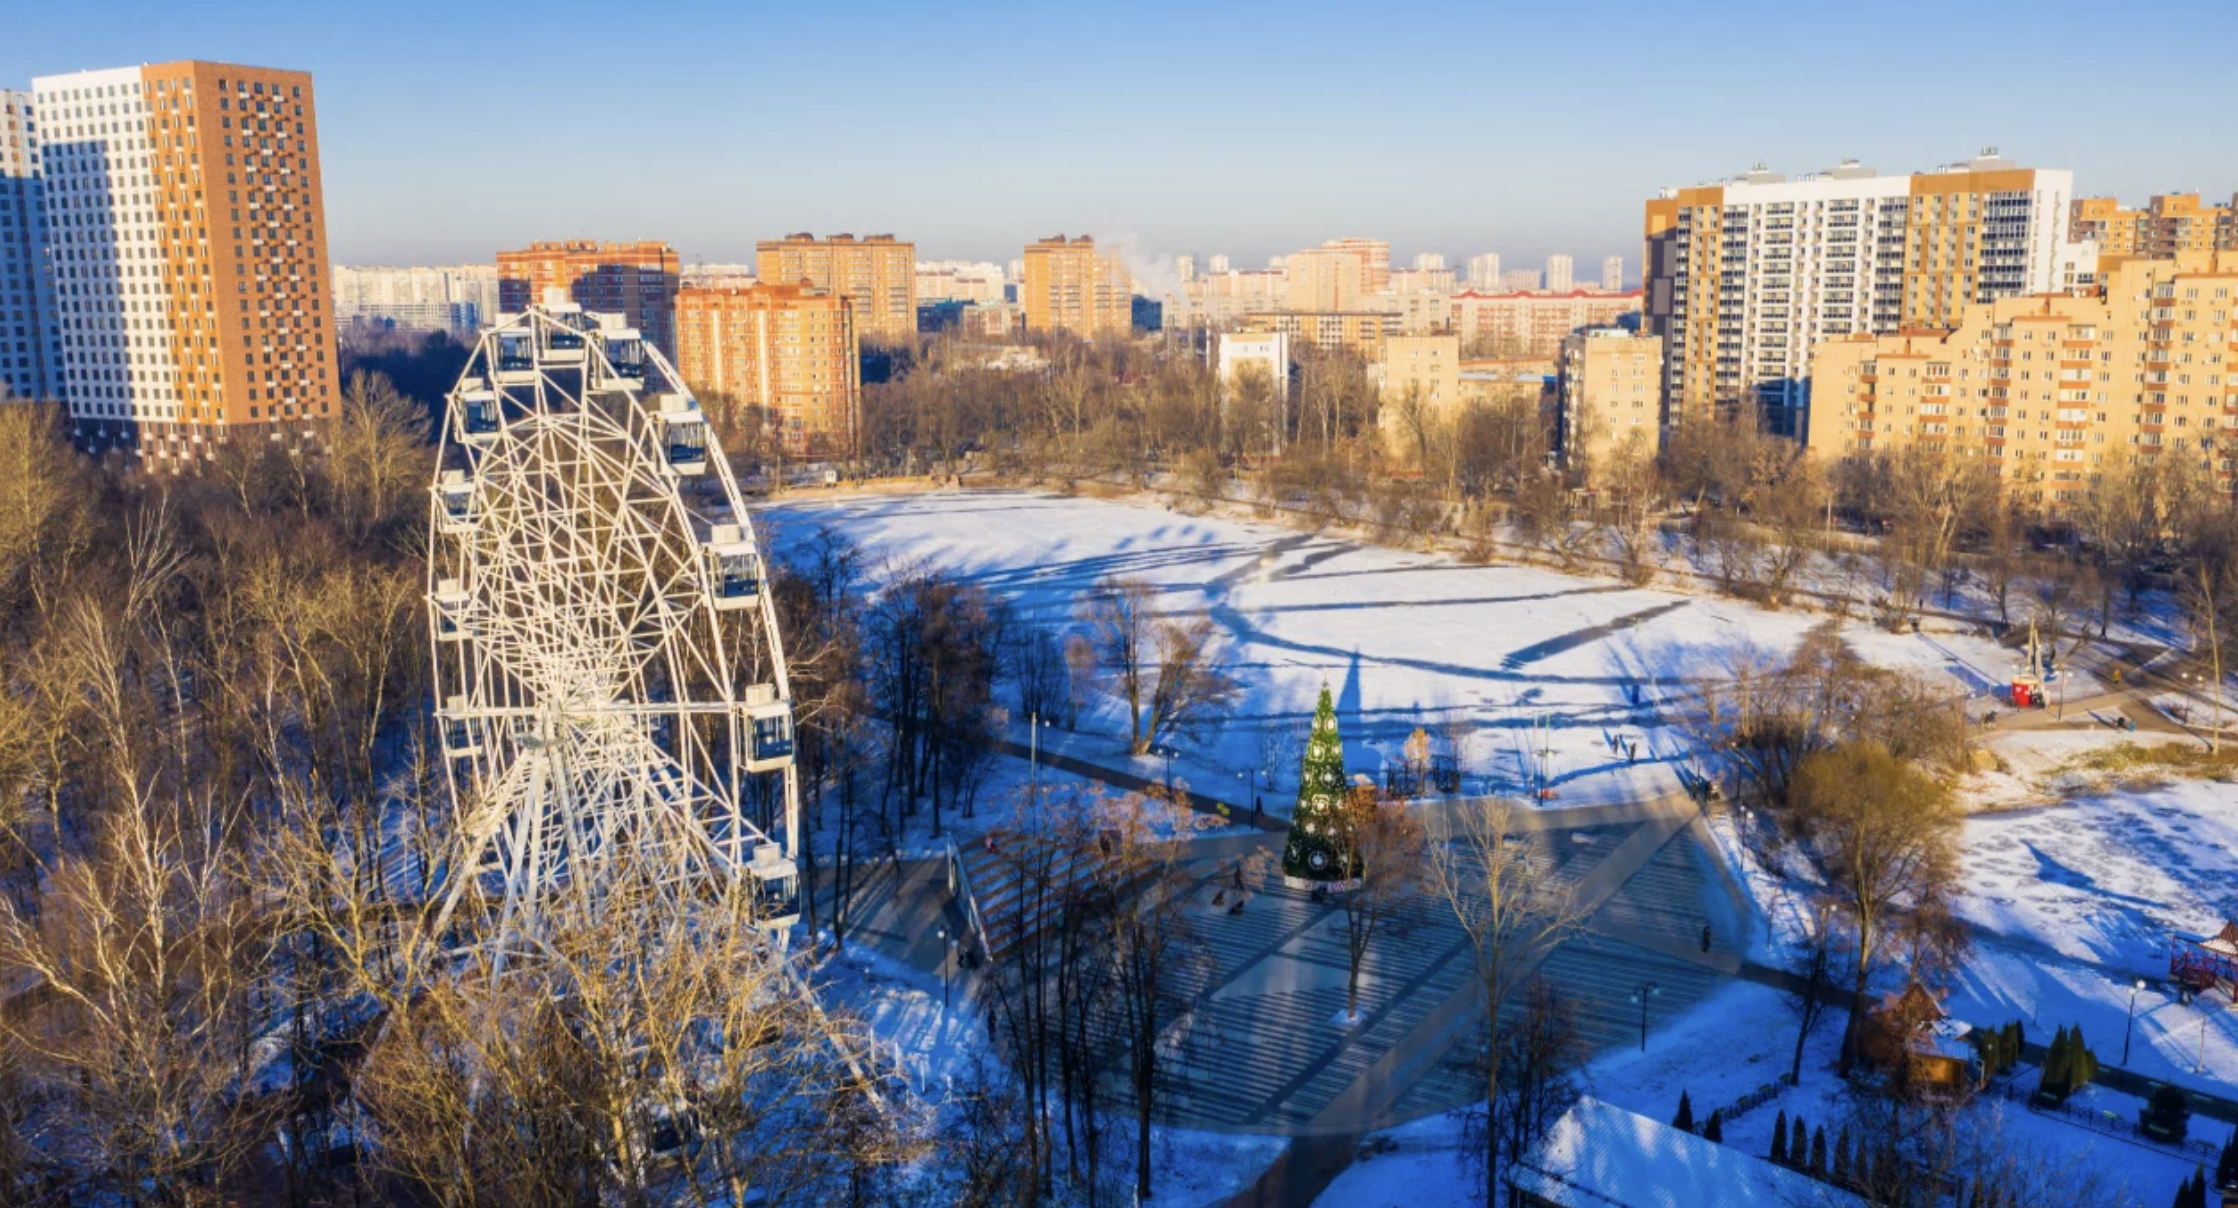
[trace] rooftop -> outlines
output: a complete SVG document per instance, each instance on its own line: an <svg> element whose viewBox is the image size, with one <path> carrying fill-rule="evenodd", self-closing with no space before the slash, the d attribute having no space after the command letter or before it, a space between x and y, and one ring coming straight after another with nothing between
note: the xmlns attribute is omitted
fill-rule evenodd
<svg viewBox="0 0 2238 1208"><path fill-rule="evenodd" d="M1511 1186L1561 1208L1683 1208L1712 1205L1722 1208L1864 1208L1864 1201L1855 1195L1739 1151L1588 1097L1569 1110L1509 1174Z"/></svg>

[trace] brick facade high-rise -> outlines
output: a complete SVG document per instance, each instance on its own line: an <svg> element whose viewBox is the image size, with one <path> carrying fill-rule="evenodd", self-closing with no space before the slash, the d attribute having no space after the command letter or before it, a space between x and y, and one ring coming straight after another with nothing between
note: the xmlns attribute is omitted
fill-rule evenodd
<svg viewBox="0 0 2238 1208"><path fill-rule="evenodd" d="M298 444L334 415L340 394L312 77L302 72L188 61L38 78L34 87L44 181L45 228L62 352L61 383L79 443L90 450L122 449L172 468L209 458L237 432Z"/></svg>
<svg viewBox="0 0 2238 1208"><path fill-rule="evenodd" d="M1060 234L1025 246L1020 297L1029 333L1065 331L1084 339L1126 335L1132 332L1132 288L1130 274L1118 260L1098 254L1092 238L1084 235L1070 240Z"/></svg>
<svg viewBox="0 0 2238 1208"><path fill-rule="evenodd" d="M806 281L818 288L851 299L860 338L881 342L906 343L913 340L917 329L918 284L915 245L882 233L859 239L844 233L818 239L807 233L796 233L781 239L757 243L757 275L762 282L793 285Z"/></svg>
<svg viewBox="0 0 2238 1208"><path fill-rule="evenodd" d="M784 452L796 458L851 458L859 451L861 416L860 352L851 299L815 287L762 283L747 287L687 288L677 295L678 371L709 403L758 408L779 437Z"/></svg>
<svg viewBox="0 0 2238 1208"><path fill-rule="evenodd" d="M497 252L500 308L514 314L543 301L547 290L557 289L588 312L617 314L672 359L676 356L675 303L682 271L677 253L663 241L604 243L585 240L532 242L527 249Z"/></svg>

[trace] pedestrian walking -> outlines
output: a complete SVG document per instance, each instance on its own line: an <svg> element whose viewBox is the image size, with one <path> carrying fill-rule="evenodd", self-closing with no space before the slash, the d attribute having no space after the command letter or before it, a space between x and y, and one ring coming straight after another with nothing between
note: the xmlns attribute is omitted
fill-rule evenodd
<svg viewBox="0 0 2238 1208"><path fill-rule="evenodd" d="M1713 935L1711 924L1705 923L1702 929L1701 938L1701 951L1706 954L1711 951Z"/></svg>

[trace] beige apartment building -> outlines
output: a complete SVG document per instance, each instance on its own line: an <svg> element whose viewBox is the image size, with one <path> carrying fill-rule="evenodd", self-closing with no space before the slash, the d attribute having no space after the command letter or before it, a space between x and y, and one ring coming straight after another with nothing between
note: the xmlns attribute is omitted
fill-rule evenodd
<svg viewBox="0 0 2238 1208"><path fill-rule="evenodd" d="M1369 379L1376 387L1380 404L1379 425L1391 454L1404 460L1420 453L1418 423L1424 420L1442 421L1462 404L1459 339L1451 335L1390 336L1384 343L1381 358L1370 366Z"/></svg>
<svg viewBox="0 0 2238 1208"><path fill-rule="evenodd" d="M1347 349L1372 362L1381 358L1386 340L1401 335L1401 315L1383 311L1309 312L1285 310L1247 313L1240 318L1239 330L1248 332L1282 333L1291 337L1293 343L1310 344L1323 351Z"/></svg>
<svg viewBox="0 0 2238 1208"><path fill-rule="evenodd" d="M1117 258L1099 254L1091 236L1068 239L1062 234L1030 244L1024 250L1020 299L1029 333L1067 332L1083 339L1126 336L1132 333L1132 286L1130 274Z"/></svg>
<svg viewBox="0 0 2238 1208"><path fill-rule="evenodd" d="M1592 483L1611 455L1632 442L1650 456L1661 446L1662 339L1617 328L1597 328L1573 333L1563 341L1558 373L1558 407L1556 441L1565 464Z"/></svg>
<svg viewBox="0 0 2238 1208"><path fill-rule="evenodd" d="M1954 330L1852 336L1822 344L1812 366L1816 393L1807 440L1812 453L1829 457L1866 456L1919 446L1985 462L2019 503L2056 517L2072 507L2108 467L2156 464L2162 457L2192 460L2211 470L2226 491L2233 483L2238 394L2238 252L2194 250L2160 260L2128 259L2111 267L2097 296L2053 294L2008 298L1969 306Z"/></svg>
<svg viewBox="0 0 2238 1208"><path fill-rule="evenodd" d="M1482 293L1471 289L1450 297L1449 304L1451 329L1465 344L1496 349L1496 355L1512 357L1554 357L1570 334L1581 329L1616 325L1629 319L1636 322L1644 298L1640 291L1611 293L1576 289L1567 293L1517 292Z"/></svg>
<svg viewBox="0 0 2238 1208"><path fill-rule="evenodd" d="M689 288L677 294L678 371L695 391L763 411L788 456L805 458L849 458L859 450L861 403L859 337L854 325L852 299L814 286L760 284L748 287Z"/></svg>
<svg viewBox="0 0 2238 1208"><path fill-rule="evenodd" d="M822 290L851 300L861 338L890 343L912 342L917 329L917 280L914 242L897 241L891 234L871 235L859 240L846 233L819 239L808 233L795 233L783 239L757 242L757 277L764 282L791 285L805 281Z"/></svg>
<svg viewBox="0 0 2238 1208"><path fill-rule="evenodd" d="M2096 242L2101 263L2110 266L2117 259L2136 256L2165 260L2182 251L2222 249L2238 250L2238 196L2227 206L2203 205L2198 194L2153 195L2143 209L2123 209L2115 198L2078 198L2073 204L2071 214L2071 238Z"/></svg>

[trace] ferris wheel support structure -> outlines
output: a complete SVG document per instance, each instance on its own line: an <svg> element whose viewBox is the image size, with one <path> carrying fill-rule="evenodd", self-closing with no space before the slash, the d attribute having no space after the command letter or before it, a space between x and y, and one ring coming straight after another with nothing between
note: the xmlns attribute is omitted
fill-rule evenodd
<svg viewBox="0 0 2238 1208"><path fill-rule="evenodd" d="M698 404L663 354L621 320L552 297L485 330L451 395L430 507L428 608L442 761L454 804L455 836L438 881L437 932L502 964L538 946L548 906L562 890L597 895L622 861L671 908L746 888L759 922L780 933L797 920L799 805L789 680L764 560L735 478Z"/></svg>

